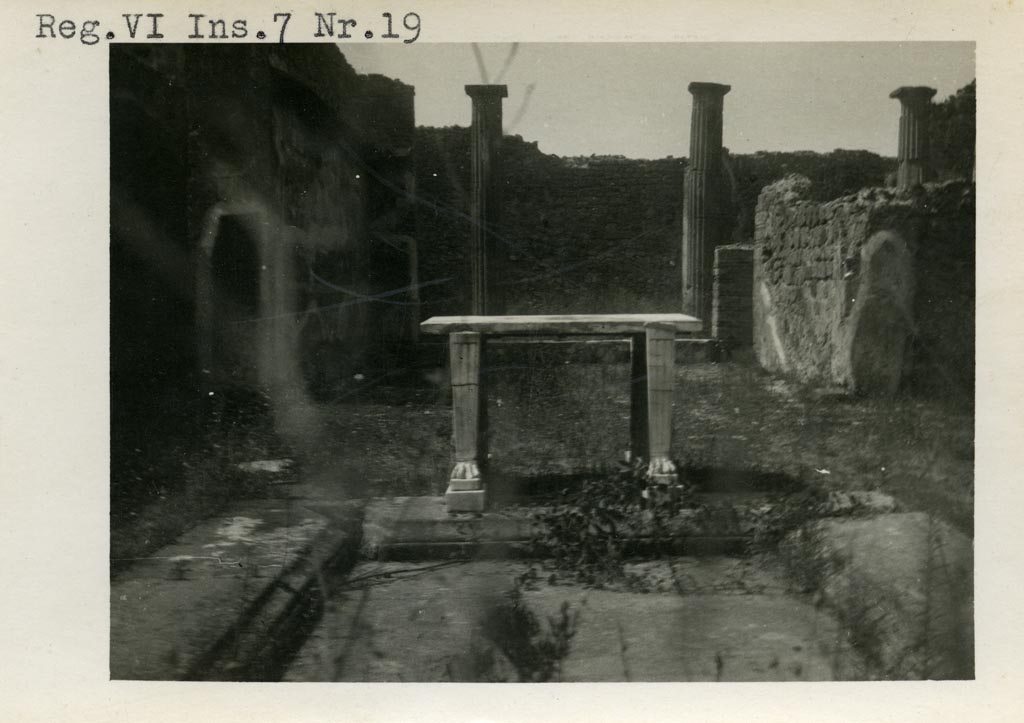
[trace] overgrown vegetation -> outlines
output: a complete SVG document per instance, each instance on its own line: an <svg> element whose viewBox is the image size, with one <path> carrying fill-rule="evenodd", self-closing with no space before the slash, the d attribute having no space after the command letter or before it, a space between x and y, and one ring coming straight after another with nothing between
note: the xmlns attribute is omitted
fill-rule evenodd
<svg viewBox="0 0 1024 723"><path fill-rule="evenodd" d="M809 522L826 514L828 502L828 495L824 489L816 485L810 485L783 497L756 515L756 521L748 545L748 551L754 554L775 551L787 536L801 529Z"/></svg>
<svg viewBox="0 0 1024 723"><path fill-rule="evenodd" d="M932 143L932 162L939 180L962 179L972 179L975 165L976 125L976 80L968 84L941 102L934 104L930 119Z"/></svg>
<svg viewBox="0 0 1024 723"><path fill-rule="evenodd" d="M556 581L562 576L588 586L601 587L613 583L624 583L631 588L643 588L642 581L626 573L624 566L627 545L642 543L646 551L653 554L665 553L675 540L671 522L685 506L693 504L692 489L660 490L650 486L645 460L637 459L631 462L622 462L613 473L588 478L579 487L563 489L557 503L534 513L534 535L532 545L537 556L547 556L553 569L549 581ZM540 576L532 567L521 582L532 584Z"/></svg>
<svg viewBox="0 0 1024 723"><path fill-rule="evenodd" d="M563 603L557 616L548 616L546 628L538 617L524 602L520 586L516 583L499 603L491 607L485 612L481 627L483 639L475 638L470 647L468 678L481 682L508 682L509 671L499 663L502 657L512 665L519 682L556 682L560 680L562 662L569 652L571 642L577 630L578 611L572 610L568 602Z"/></svg>
<svg viewBox="0 0 1024 723"><path fill-rule="evenodd" d="M837 149L827 154L808 151L786 152L759 152L751 154L728 155L726 163L732 188L732 203L734 215L732 234L733 242L751 243L754 232L754 215L759 194L764 187L790 174L799 174L807 177L812 183L810 193L813 200L824 202L855 192L862 188L885 185L887 176L896 170L895 158L883 157L869 151Z"/></svg>

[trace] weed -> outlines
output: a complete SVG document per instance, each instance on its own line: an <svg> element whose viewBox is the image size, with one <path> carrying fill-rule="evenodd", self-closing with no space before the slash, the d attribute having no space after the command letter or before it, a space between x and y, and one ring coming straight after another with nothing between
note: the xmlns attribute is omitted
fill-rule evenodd
<svg viewBox="0 0 1024 723"><path fill-rule="evenodd" d="M625 549L631 538L641 537L654 552L663 552L674 539L671 523L688 498L687 492L676 494L651 488L643 459L628 463L622 462L616 472L589 479L577 488L563 490L558 504L535 513L533 548L537 553L549 555L556 570L571 573L574 581L590 586L601 587L611 582L625 582L633 588L639 583L624 572Z"/></svg>
<svg viewBox="0 0 1024 723"><path fill-rule="evenodd" d="M537 615L524 603L520 587L516 584L500 603L490 608L484 616L482 628L485 638L512 663L521 682L546 682L560 679L561 663L568 653L577 628L578 611L572 611L568 602L563 602L558 616L548 617L547 630L543 630ZM480 674L478 679L493 679L496 659L493 648L490 652L478 645L471 655Z"/></svg>
<svg viewBox="0 0 1024 723"><path fill-rule="evenodd" d="M768 507L757 517L747 549L754 554L775 550L786 537L811 521L819 518L826 512L828 500L827 493L814 484L789 494Z"/></svg>

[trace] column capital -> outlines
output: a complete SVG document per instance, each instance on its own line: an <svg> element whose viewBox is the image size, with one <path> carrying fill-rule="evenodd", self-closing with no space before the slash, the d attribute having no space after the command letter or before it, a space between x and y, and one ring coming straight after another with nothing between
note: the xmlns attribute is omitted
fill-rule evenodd
<svg viewBox="0 0 1024 723"><path fill-rule="evenodd" d="M731 90L731 86L712 82L691 82L688 86L688 91L695 96L712 97L723 96Z"/></svg>
<svg viewBox="0 0 1024 723"><path fill-rule="evenodd" d="M890 93L889 97L899 99L903 104L914 105L928 102L937 93L936 89L924 86L901 86Z"/></svg>
<svg viewBox="0 0 1024 723"><path fill-rule="evenodd" d="M485 84L481 85L465 85L465 93L475 100L478 98L504 98L508 96L507 85Z"/></svg>
<svg viewBox="0 0 1024 723"><path fill-rule="evenodd" d="M898 163L897 184L898 188L905 190L927 181L931 176L929 165L930 158L928 128L928 118L931 99L936 93L935 89L922 86L902 86L890 93L890 98L897 98L901 103L897 159Z"/></svg>

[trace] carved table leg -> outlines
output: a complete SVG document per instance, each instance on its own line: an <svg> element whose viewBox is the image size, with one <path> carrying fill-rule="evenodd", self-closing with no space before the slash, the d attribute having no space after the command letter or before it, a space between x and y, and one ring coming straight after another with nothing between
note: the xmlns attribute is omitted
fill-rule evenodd
<svg viewBox="0 0 1024 723"><path fill-rule="evenodd" d="M480 366L482 342L481 334L474 332L459 332L450 334L450 349L451 381L453 393L453 414L455 462L445 496L448 512L482 512L485 505L485 492L481 471L481 454L482 450Z"/></svg>
<svg viewBox="0 0 1024 723"><path fill-rule="evenodd" d="M678 483L677 469L671 458L672 411L675 368L675 334L673 330L652 328L646 330L646 350L648 409L649 463L648 473L653 483L661 485L674 486Z"/></svg>

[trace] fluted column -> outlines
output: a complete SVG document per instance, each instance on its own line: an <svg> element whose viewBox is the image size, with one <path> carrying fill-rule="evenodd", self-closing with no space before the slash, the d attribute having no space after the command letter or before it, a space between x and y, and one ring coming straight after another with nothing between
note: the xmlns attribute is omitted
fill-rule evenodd
<svg viewBox="0 0 1024 723"><path fill-rule="evenodd" d="M898 173L897 184L899 189L906 189L930 180L929 155L928 118L931 105L931 99L936 93L936 89L920 86L903 86L892 92L889 97L898 99L901 104L898 149Z"/></svg>
<svg viewBox="0 0 1024 723"><path fill-rule="evenodd" d="M702 319L706 331L710 328L713 254L716 246L722 241L727 213L722 162L723 110L724 95L729 92L731 86L714 83L697 82L689 84L688 89L693 96L689 158L684 183L682 270L682 312Z"/></svg>
<svg viewBox="0 0 1024 723"><path fill-rule="evenodd" d="M507 85L466 85L465 90L472 100L470 213L471 221L470 254L471 260L471 314L478 315L504 313L505 307L501 281L505 270L503 260L507 255L496 241L495 232L500 216L500 174L502 127L502 99L507 97Z"/></svg>

